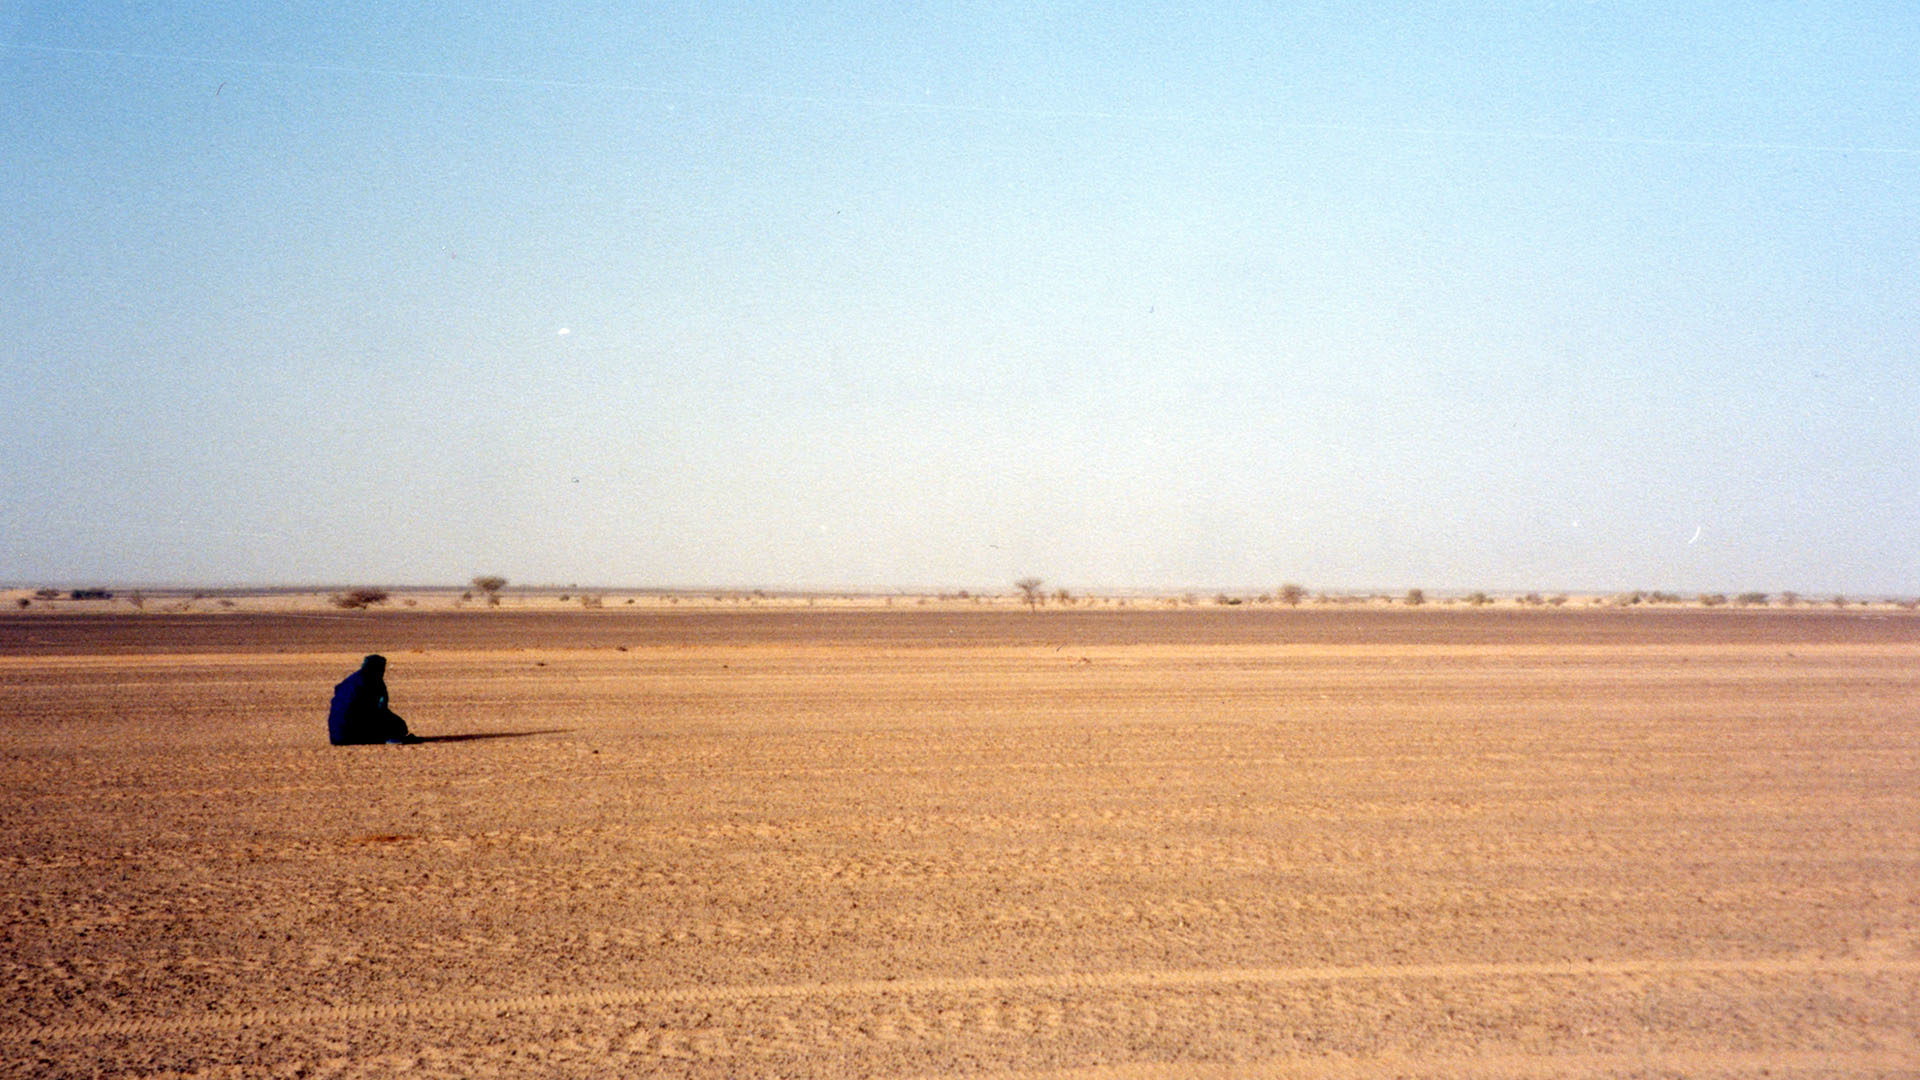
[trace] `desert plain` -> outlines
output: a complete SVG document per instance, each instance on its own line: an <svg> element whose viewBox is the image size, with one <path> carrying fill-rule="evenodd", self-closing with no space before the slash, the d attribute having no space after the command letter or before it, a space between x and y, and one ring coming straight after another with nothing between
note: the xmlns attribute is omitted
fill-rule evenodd
<svg viewBox="0 0 1920 1080"><path fill-rule="evenodd" d="M0 615L0 1075L26 1077L1022 1077L1026 1078L1920 1076L1920 616L1838 610L865 608L750 610L691 605L600 610L166 611ZM428 742L416 746L327 747L324 716L331 687L371 651L387 655L393 705Z"/></svg>

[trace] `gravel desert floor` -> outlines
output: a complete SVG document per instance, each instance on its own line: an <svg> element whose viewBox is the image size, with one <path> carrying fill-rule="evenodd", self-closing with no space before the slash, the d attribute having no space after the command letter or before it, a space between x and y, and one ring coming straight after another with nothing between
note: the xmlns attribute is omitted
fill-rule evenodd
<svg viewBox="0 0 1920 1080"><path fill-rule="evenodd" d="M0 981L0 1075L144 1077L1005 1076L1137 1080L1168 1077L1920 1076L1920 616L1823 611L1247 610L511 611L0 616ZM324 720L331 687L374 651L387 654L394 707L429 741L415 746L327 747Z"/></svg>

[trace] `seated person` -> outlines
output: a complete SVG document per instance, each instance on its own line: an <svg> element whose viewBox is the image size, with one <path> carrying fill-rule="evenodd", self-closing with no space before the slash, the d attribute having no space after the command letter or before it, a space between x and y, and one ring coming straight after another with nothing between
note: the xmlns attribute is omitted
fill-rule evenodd
<svg viewBox="0 0 1920 1080"><path fill-rule="evenodd" d="M419 738L411 734L403 720L389 709L384 674L387 660L378 654L365 657L361 668L336 685L329 714L329 740L334 745L341 745L420 742Z"/></svg>

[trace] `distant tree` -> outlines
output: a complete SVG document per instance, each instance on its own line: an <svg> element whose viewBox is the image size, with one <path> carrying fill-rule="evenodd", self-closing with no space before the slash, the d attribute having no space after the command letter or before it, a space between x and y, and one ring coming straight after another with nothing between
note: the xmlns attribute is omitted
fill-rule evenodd
<svg viewBox="0 0 1920 1080"><path fill-rule="evenodd" d="M329 599L333 605L340 608L357 610L384 603L390 598L387 591L375 588L358 588L335 594Z"/></svg>
<svg viewBox="0 0 1920 1080"><path fill-rule="evenodd" d="M1426 597L1423 590L1419 588L1412 588L1407 591L1404 598L1404 603L1408 606L1418 606L1423 605L1426 601Z"/></svg>
<svg viewBox="0 0 1920 1080"><path fill-rule="evenodd" d="M1045 596L1043 589L1044 581L1036 577L1026 577L1015 581L1015 587L1021 592L1023 600L1031 610L1044 602Z"/></svg>
<svg viewBox="0 0 1920 1080"><path fill-rule="evenodd" d="M1779 595L1783 606L1792 607L1797 605L1801 599L1798 593L1793 591L1786 591Z"/></svg>
<svg viewBox="0 0 1920 1080"><path fill-rule="evenodd" d="M1286 583L1281 586L1277 594L1280 602L1292 606L1298 606L1307 597L1307 590L1295 583Z"/></svg>
<svg viewBox="0 0 1920 1080"><path fill-rule="evenodd" d="M494 575L483 575L472 578L471 584L485 595L489 606L499 606L498 592L509 582L505 577Z"/></svg>
<svg viewBox="0 0 1920 1080"><path fill-rule="evenodd" d="M1465 602L1474 606L1483 606L1493 603L1492 598L1486 593L1482 591L1476 591L1465 596Z"/></svg>
<svg viewBox="0 0 1920 1080"><path fill-rule="evenodd" d="M1064 605L1071 605L1073 601L1073 597L1069 590L1062 588L1054 590L1053 599L1058 603Z"/></svg>

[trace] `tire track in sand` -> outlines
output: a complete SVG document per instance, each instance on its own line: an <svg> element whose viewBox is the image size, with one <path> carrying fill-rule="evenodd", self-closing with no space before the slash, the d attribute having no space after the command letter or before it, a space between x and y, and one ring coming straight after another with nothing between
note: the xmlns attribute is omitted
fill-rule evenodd
<svg viewBox="0 0 1920 1080"><path fill-rule="evenodd" d="M955 1074L923 1074L913 1080L942 1080L949 1075L964 1075L969 1080L1348 1080L1372 1080L1379 1077L1468 1077L1503 1078L1618 1076L1649 1070L1669 1071L1689 1077L1819 1074L1906 1070L1914 1064L1911 1055L1898 1051L1770 1052L1676 1052L1653 1050L1641 1053L1557 1054L1442 1056L1391 1055L1271 1061L1129 1063L1058 1070Z"/></svg>
<svg viewBox="0 0 1920 1080"><path fill-rule="evenodd" d="M851 981L817 984L775 984L653 989L617 989L504 997L456 997L411 1001L206 1015L136 1017L0 1030L0 1044L64 1041L111 1036L134 1036L434 1017L456 1017L519 1012L547 1013L587 1007L744 1002L757 1000L1039 991L1067 992L1253 985L1536 977L1654 977L1674 975L1790 976L1795 975L1920 975L1920 960L1794 959L1619 960L1578 963L1480 963L1153 970L990 977L938 977Z"/></svg>

